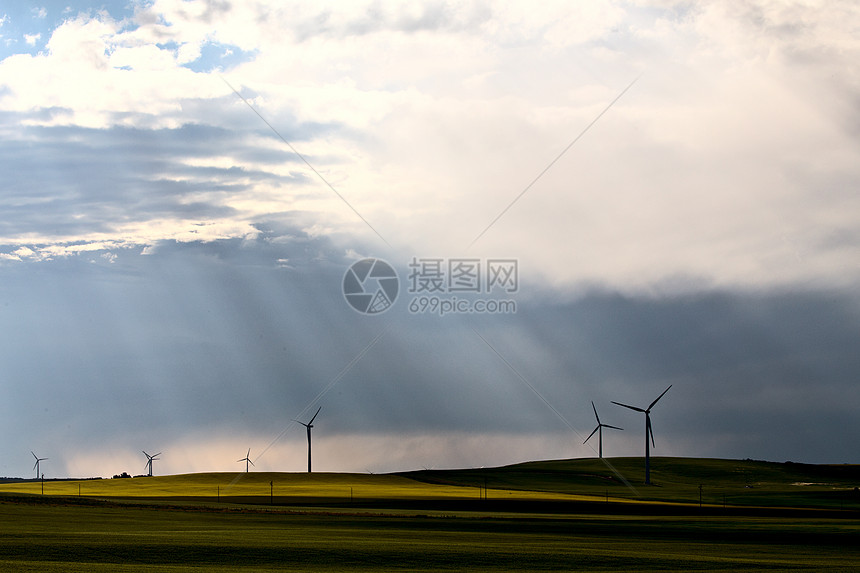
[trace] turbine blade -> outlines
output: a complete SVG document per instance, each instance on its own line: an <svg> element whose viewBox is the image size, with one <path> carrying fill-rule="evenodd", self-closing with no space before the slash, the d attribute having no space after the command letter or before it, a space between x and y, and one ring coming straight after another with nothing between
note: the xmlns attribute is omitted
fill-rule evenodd
<svg viewBox="0 0 860 573"><path fill-rule="evenodd" d="M317 411L311 419L308 424L308 425L312 424L314 420L317 416L319 413L321 409L321 406L320 406Z"/></svg>
<svg viewBox="0 0 860 573"><path fill-rule="evenodd" d="M34 465L32 469L36 469L37 465L38 467L39 462L38 458L35 464L34 462Z"/></svg>
<svg viewBox="0 0 860 573"><path fill-rule="evenodd" d="M599 417L595 406L592 400L591 404L593 408L596 419L599 426L600 422Z"/></svg>
<svg viewBox="0 0 860 573"><path fill-rule="evenodd" d="M158 456L162 454L162 452L160 452L158 453L153 456L153 458Z"/></svg>
<svg viewBox="0 0 860 573"><path fill-rule="evenodd" d="M621 406L640 412L645 412L645 410L641 409L641 408L624 404L618 402L612 401L612 403Z"/></svg>
<svg viewBox="0 0 860 573"><path fill-rule="evenodd" d="M34 458L38 459L38 458L32 450L31 453L32 454Z"/></svg>
<svg viewBox="0 0 860 573"><path fill-rule="evenodd" d="M606 428L610 428L619 430L623 430L623 428L618 427L606 424L602 424L602 426Z"/></svg>
<svg viewBox="0 0 860 573"><path fill-rule="evenodd" d="M142 453L148 458L150 458L149 454L142 450Z"/></svg>
<svg viewBox="0 0 860 573"><path fill-rule="evenodd" d="M649 411L668 391L672 386L671 384L666 390L665 390L651 403L647 409Z"/></svg>
<svg viewBox="0 0 860 573"><path fill-rule="evenodd" d="M600 425L598 425L585 440L583 443L584 444L597 432L600 427Z"/></svg>
<svg viewBox="0 0 860 573"><path fill-rule="evenodd" d="M255 465L254 462L249 459L247 461L253 466Z"/></svg>

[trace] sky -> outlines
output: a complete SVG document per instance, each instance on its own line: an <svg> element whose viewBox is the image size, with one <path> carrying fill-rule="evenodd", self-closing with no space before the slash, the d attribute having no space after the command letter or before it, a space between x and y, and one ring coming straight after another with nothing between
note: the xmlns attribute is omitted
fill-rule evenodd
<svg viewBox="0 0 860 573"><path fill-rule="evenodd" d="M254 471L306 470L306 421L321 407L313 429L314 471L374 472L501 465L523 461L597 456L593 402L603 422L625 429L604 431L605 456L642 456L645 417L611 401L644 407L672 385L653 410L654 455L741 458L818 463L860 463L860 352L860 8L854 2L482 2L254 2L159 0L94 3L0 3L0 462L0 476L33 477L34 452L46 477L142 474L148 453L160 452L155 474L241 470L248 447Z"/></svg>

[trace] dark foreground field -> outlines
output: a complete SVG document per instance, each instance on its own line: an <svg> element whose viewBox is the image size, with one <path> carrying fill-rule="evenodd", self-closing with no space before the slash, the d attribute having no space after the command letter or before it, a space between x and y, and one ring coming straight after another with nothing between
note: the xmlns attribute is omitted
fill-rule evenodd
<svg viewBox="0 0 860 573"><path fill-rule="evenodd" d="M293 513L284 511L210 510L201 508L155 507L108 504L36 503L29 499L0 502L0 569L12 571L124 571L149 566L161 571L185 571L201 567L211 570L374 571L464 570L477 571L570 570L617 571L772 570L855 571L860 559L858 523L852 519L753 517L626 515L467 515L442 517L373 514L357 515L343 511Z"/></svg>
<svg viewBox="0 0 860 573"><path fill-rule="evenodd" d="M215 570L228 571L503 571L546 570L635 571L796 571L854 571L860 563L860 513L852 507L835 507L831 499L812 509L805 493L799 508L780 505L792 490L777 487L781 479L797 480L796 467L783 468L791 474L780 479L778 467L762 466L760 477L770 472L774 503L762 505L769 498L760 492L754 505L678 503L664 497L685 494L687 486L665 484L663 501L610 498L608 502L596 499L563 497L575 479L593 480L576 462L576 472L563 475L566 462L547 463L491 470L486 479L509 480L511 489L490 488L489 499L474 495L478 488L463 489L470 497L460 497L458 488L477 478L474 471L420 474L421 481L405 482L403 477L380 477L372 498L304 500L287 496L272 499L272 505L244 500L213 502L180 495L163 495L170 484L209 484L221 474L167 477L139 483L160 492L159 496L119 498L34 495L23 493L0 494L0 571L131 571L143 568L159 571ZM349 474L309 476L279 473L281 481L312 486L340 488L352 478ZM712 460L674 462L676 470L690 464L697 480L720 465ZM447 482L444 498L429 498L427 481ZM708 486L734 492L731 478L722 475ZM853 506L846 484L855 478L843 468L842 491ZM639 497L657 497L655 490L638 485ZM249 474L247 480L272 480L272 475ZM375 478L356 476L366 490ZM399 496L388 499L378 493L388 488ZM132 491L133 480L125 480L124 491ZM663 478L669 478L669 464L665 462ZM522 490L532 479L534 490ZM765 490L763 479L753 489Z"/></svg>

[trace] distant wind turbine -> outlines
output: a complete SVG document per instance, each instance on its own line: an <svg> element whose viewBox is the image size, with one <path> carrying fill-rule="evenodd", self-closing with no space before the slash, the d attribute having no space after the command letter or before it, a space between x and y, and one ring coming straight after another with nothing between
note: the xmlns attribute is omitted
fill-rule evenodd
<svg viewBox="0 0 860 573"><path fill-rule="evenodd" d="M592 405L597 422L597 426L583 443L584 445L597 431L599 438L599 458L602 458L602 427L610 428L614 429L623 430L622 428L606 424L601 423L595 407L592 400Z"/></svg>
<svg viewBox="0 0 860 573"><path fill-rule="evenodd" d="M144 468L148 470L148 477L152 477L153 473L152 466L152 461L159 459L157 456L161 455L161 452L158 453L151 456L143 450L142 452L147 458L147 462Z"/></svg>
<svg viewBox="0 0 860 573"><path fill-rule="evenodd" d="M645 432L645 484L650 484L650 446L654 445L654 441L650 418L650 413L651 409L665 394L673 386L671 385L664 391L645 409L612 401L614 404L628 408L632 410L644 413L646 421Z"/></svg>
<svg viewBox="0 0 860 573"><path fill-rule="evenodd" d="M249 457L250 453L250 448L249 448L245 458L243 458L236 461L238 462L245 461L246 463L246 473L248 473L249 469L249 468L248 464L253 465L254 465L252 461L251 461Z"/></svg>
<svg viewBox="0 0 860 573"><path fill-rule="evenodd" d="M50 459L48 458L39 458L32 450L31 453L35 459L35 463L33 467L36 471L36 478L37 480L40 476L40 462L43 461Z"/></svg>
<svg viewBox="0 0 860 573"><path fill-rule="evenodd" d="M317 411L307 424L297 420L293 420L306 427L307 432L308 448L308 473L311 473L311 430L313 427L313 422L316 417L319 413L321 409L321 405Z"/></svg>

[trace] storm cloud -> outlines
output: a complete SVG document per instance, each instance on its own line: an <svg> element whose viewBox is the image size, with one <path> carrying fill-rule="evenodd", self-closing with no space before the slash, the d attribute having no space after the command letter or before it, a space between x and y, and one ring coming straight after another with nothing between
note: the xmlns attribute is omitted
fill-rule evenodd
<svg viewBox="0 0 860 573"><path fill-rule="evenodd" d="M610 401L645 405L672 385L653 413L656 454L825 462L856 462L860 313L860 209L858 153L858 8L849 2L824 5L594 2L581 5L465 2L253 5L159 1L12 12L0 17L0 309L4 399L0 405L0 475L29 475L30 449L49 459L46 475L106 475L143 468L142 448L165 451L157 471L231 470L248 446L258 469L301 470L304 434L295 420L322 406L314 437L317 468L332 471L382 471L595 455L583 441L593 427L592 400L606 422L626 429L606 437L607 455L641 455L642 419ZM415 258L517 260L516 313L416 313L409 278ZM349 265L364 257L382 257L398 271L401 293L390 309L374 317L357 313L342 296L343 277Z"/></svg>

